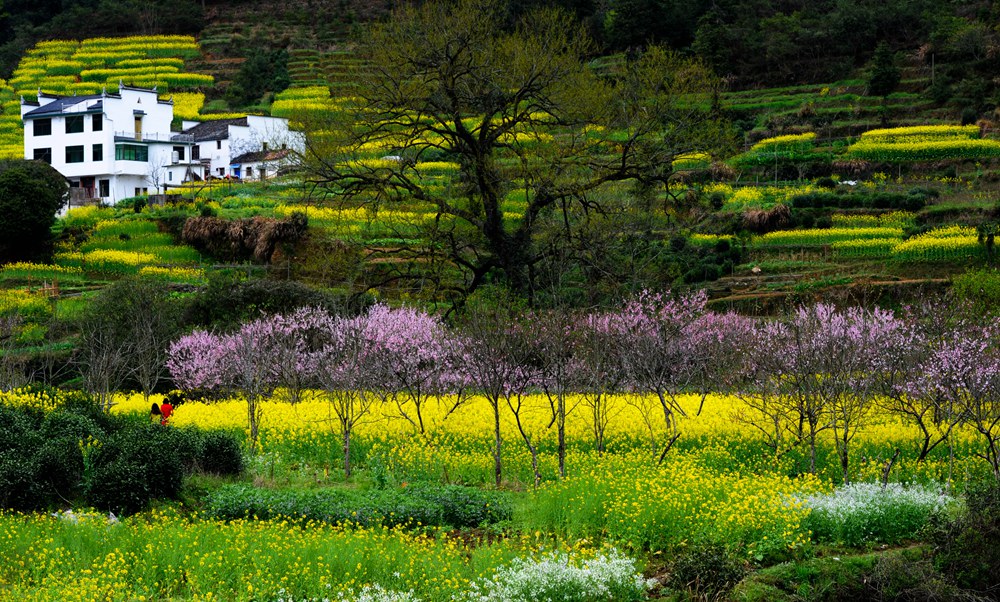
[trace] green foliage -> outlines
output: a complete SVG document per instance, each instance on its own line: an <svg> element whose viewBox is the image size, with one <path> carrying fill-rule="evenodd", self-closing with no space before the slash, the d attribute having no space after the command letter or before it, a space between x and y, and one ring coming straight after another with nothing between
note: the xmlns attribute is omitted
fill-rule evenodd
<svg viewBox="0 0 1000 602"><path fill-rule="evenodd" d="M29 407L17 407L0 403L0 507L26 511L82 501L103 510L130 513L144 509L153 498L177 498L184 477L200 467L220 475L235 476L243 470L238 439L233 434L221 432L204 433L194 428L168 428L146 422L145 416L112 416L103 412L93 400L81 394L66 394L54 408L46 411Z"/></svg>
<svg viewBox="0 0 1000 602"><path fill-rule="evenodd" d="M901 73L896 63L895 54L885 41L879 43L875 51L868 76L868 93L874 96L886 97L896 89L901 79Z"/></svg>
<svg viewBox="0 0 1000 602"><path fill-rule="evenodd" d="M257 488L249 485L226 485L209 495L206 510L216 519L229 520L254 516L260 519L284 517L335 524L348 523L364 526L435 525L458 527L475 527L511 519L511 504L507 494L482 490L477 488L448 485L421 484L415 487L362 491L347 489L298 490L278 490Z"/></svg>
<svg viewBox="0 0 1000 602"><path fill-rule="evenodd" d="M204 435L197 463L198 468L204 472L222 476L235 476L241 474L244 468L242 449L238 438L232 434L220 431L208 431Z"/></svg>
<svg viewBox="0 0 1000 602"><path fill-rule="evenodd" d="M278 280L246 279L240 276L214 273L209 276L208 286L196 294L191 300L187 308L184 321L191 326L227 330L263 314L289 313L298 307L318 307L336 313L361 311L370 304L370 299L346 298L312 288L299 282Z"/></svg>
<svg viewBox="0 0 1000 602"><path fill-rule="evenodd" d="M873 192L862 192L840 193L822 191L802 193L791 197L790 202L793 208L835 208L896 209L908 211L918 211L923 208L933 193L923 189L916 188L907 193L899 193L879 191Z"/></svg>
<svg viewBox="0 0 1000 602"><path fill-rule="evenodd" d="M991 313L1000 310L1000 273L995 269L988 269L983 268L970 270L952 278L952 291L958 299L970 303L976 313Z"/></svg>
<svg viewBox="0 0 1000 602"><path fill-rule="evenodd" d="M927 549L911 549L880 555L868 578L868 582L878 594L880 600L945 600L957 602L986 602L987 598L982 597L968 590L964 590L947 580L935 567Z"/></svg>
<svg viewBox="0 0 1000 602"><path fill-rule="evenodd" d="M150 445L146 433L125 431L117 433L102 443L94 460L96 465L86 484L85 496L88 504L98 508L110 510L120 513L132 514L144 508L154 496L153 489L175 495L180 489L182 477L182 467L171 459L167 449L161 445Z"/></svg>
<svg viewBox="0 0 1000 602"><path fill-rule="evenodd" d="M970 488L966 493L966 512L953 520L941 520L932 531L932 539L935 545L935 562L941 571L961 587L994 596L1000 583L1000 557L996 552L1000 547L1000 485L993 482Z"/></svg>
<svg viewBox="0 0 1000 602"><path fill-rule="evenodd" d="M747 570L746 564L720 544L712 543L705 543L694 546L679 553L671 565L669 588L682 592L690 599L699 600L716 600L724 596L741 581Z"/></svg>
<svg viewBox="0 0 1000 602"><path fill-rule="evenodd" d="M55 221L56 212L63 207L68 189L65 179L49 165L39 161L0 161L0 261L10 261L35 258L47 252L51 229Z"/></svg>
<svg viewBox="0 0 1000 602"><path fill-rule="evenodd" d="M286 89L290 83L288 71L288 52L282 49L274 50L259 47L250 51L233 81L226 92L226 98L232 106L245 106L257 103L267 94L276 94Z"/></svg>

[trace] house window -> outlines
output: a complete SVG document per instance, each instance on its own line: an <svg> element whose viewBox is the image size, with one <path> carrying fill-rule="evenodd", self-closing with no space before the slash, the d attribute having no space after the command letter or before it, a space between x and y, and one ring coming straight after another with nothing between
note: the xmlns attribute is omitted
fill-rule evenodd
<svg viewBox="0 0 1000 602"><path fill-rule="evenodd" d="M247 178L252 178L253 176L253 168L249 165L246 169L246 174Z"/></svg>
<svg viewBox="0 0 1000 602"><path fill-rule="evenodd" d="M140 161L144 162L148 161L148 147L142 145L130 144L117 144L115 150L115 160Z"/></svg>
<svg viewBox="0 0 1000 602"><path fill-rule="evenodd" d="M84 130L84 115L76 115L74 116L67 116L65 119L65 128L67 134L76 133L82 133Z"/></svg>
<svg viewBox="0 0 1000 602"><path fill-rule="evenodd" d="M222 141L220 140L216 140L217 150L221 150L222 146Z"/></svg>
<svg viewBox="0 0 1000 602"><path fill-rule="evenodd" d="M168 181L172 181L173 172L168 172Z"/></svg>
<svg viewBox="0 0 1000 602"><path fill-rule="evenodd" d="M221 168L217 168L218 175L220 176L224 176L225 174L225 169L220 167Z"/></svg>
<svg viewBox="0 0 1000 602"><path fill-rule="evenodd" d="M94 144L92 147L92 160L96 162L97 161L103 161L103 144Z"/></svg>
<svg viewBox="0 0 1000 602"><path fill-rule="evenodd" d="M103 179L98 181L99 187L99 196L102 198L106 198L110 196L110 191L109 180Z"/></svg>
<svg viewBox="0 0 1000 602"><path fill-rule="evenodd" d="M44 119L36 119L33 123L33 132L35 136L44 136L51 135L51 118L46 118Z"/></svg>
<svg viewBox="0 0 1000 602"><path fill-rule="evenodd" d="M181 146L173 146L173 152L177 154L177 161L185 161L185 147Z"/></svg>
<svg viewBox="0 0 1000 602"><path fill-rule="evenodd" d="M84 147L81 145L76 145L74 146L67 146L65 150L65 163L80 163L84 162Z"/></svg>
<svg viewBox="0 0 1000 602"><path fill-rule="evenodd" d="M200 146L195 144L192 148L191 153L191 159L194 160L200 160Z"/></svg>
<svg viewBox="0 0 1000 602"><path fill-rule="evenodd" d="M51 164L52 160L52 153L51 148L39 148L34 150L33 158L36 160L43 161L47 163Z"/></svg>
<svg viewBox="0 0 1000 602"><path fill-rule="evenodd" d="M92 131L103 131L103 114L93 114L92 117Z"/></svg>
<svg viewBox="0 0 1000 602"><path fill-rule="evenodd" d="M263 142L262 145L262 150L266 152L268 149L268 144L267 142Z"/></svg>
<svg viewBox="0 0 1000 602"><path fill-rule="evenodd" d="M134 196L137 196L144 195L148 194L148 189L144 187L140 188L136 187Z"/></svg>

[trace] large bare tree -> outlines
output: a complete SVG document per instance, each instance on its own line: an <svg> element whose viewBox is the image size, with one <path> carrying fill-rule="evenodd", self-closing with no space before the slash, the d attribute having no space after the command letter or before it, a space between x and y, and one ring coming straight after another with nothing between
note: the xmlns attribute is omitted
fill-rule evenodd
<svg viewBox="0 0 1000 602"><path fill-rule="evenodd" d="M463 278L446 286L463 295L498 277L516 291L532 295L535 267L559 249L538 243L539 236L557 226L571 245L571 231L603 211L603 202L621 202L621 183L658 187L665 196L677 155L717 148L727 140L726 129L710 108L719 83L702 64L655 48L600 75L586 64L593 49L584 30L565 13L545 8L515 22L505 0L463 0L402 6L387 22L373 26L365 35L359 51L366 68L358 72L351 98L338 101L339 110L302 118L308 131L307 160L314 183L337 199L383 206L402 201L426 203L436 208L436 218L427 222L419 266L438 258L459 269ZM418 163L432 159L458 163L458 176L446 183L423 176ZM504 204L513 192L520 204L514 211Z"/></svg>

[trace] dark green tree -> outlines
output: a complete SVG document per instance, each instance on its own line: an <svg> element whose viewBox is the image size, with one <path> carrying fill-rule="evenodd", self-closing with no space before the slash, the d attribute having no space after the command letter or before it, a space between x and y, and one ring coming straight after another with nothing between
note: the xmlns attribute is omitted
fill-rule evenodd
<svg viewBox="0 0 1000 602"><path fill-rule="evenodd" d="M868 76L868 93L873 96L880 96L884 98L895 91L901 80L901 72L896 63L896 56L887 43L882 42L877 47L870 65Z"/></svg>
<svg viewBox="0 0 1000 602"><path fill-rule="evenodd" d="M13 160L0 162L0 261L11 261L37 258L50 250L51 228L55 221L57 212L65 205L68 186L64 177L48 164L38 161Z"/></svg>
<svg viewBox="0 0 1000 602"><path fill-rule="evenodd" d="M290 78L288 72L288 52L282 49L269 50L265 48L259 48L250 52L226 93L227 100L234 106L244 106L260 102L264 95L269 93L274 94L282 91L290 85Z"/></svg>

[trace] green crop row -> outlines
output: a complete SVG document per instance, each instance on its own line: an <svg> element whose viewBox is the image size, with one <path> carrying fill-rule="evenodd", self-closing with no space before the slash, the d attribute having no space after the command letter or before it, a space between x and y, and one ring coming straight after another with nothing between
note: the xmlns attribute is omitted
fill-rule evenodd
<svg viewBox="0 0 1000 602"><path fill-rule="evenodd" d="M887 143L867 142L863 140L850 146L847 152L849 158L880 162L902 163L907 162L964 159L982 159L1000 157L1000 141L984 139L966 139L957 138L937 141Z"/></svg>
<svg viewBox="0 0 1000 602"><path fill-rule="evenodd" d="M782 246L818 246L831 245L836 242L860 239L867 239L876 238L902 240L903 231L899 228L830 228L824 229L787 230L771 232L755 239L753 244L759 247Z"/></svg>
<svg viewBox="0 0 1000 602"><path fill-rule="evenodd" d="M896 143L951 139L974 139L980 137L980 128L975 125L958 126L954 125L927 125L923 126L916 126L870 130L861 135L861 141L875 143Z"/></svg>
<svg viewBox="0 0 1000 602"><path fill-rule="evenodd" d="M860 259L869 258L880 258L890 256L895 246L899 244L899 238L869 238L865 239L857 239L840 241L836 242L831 245L834 257L839 258Z"/></svg>

